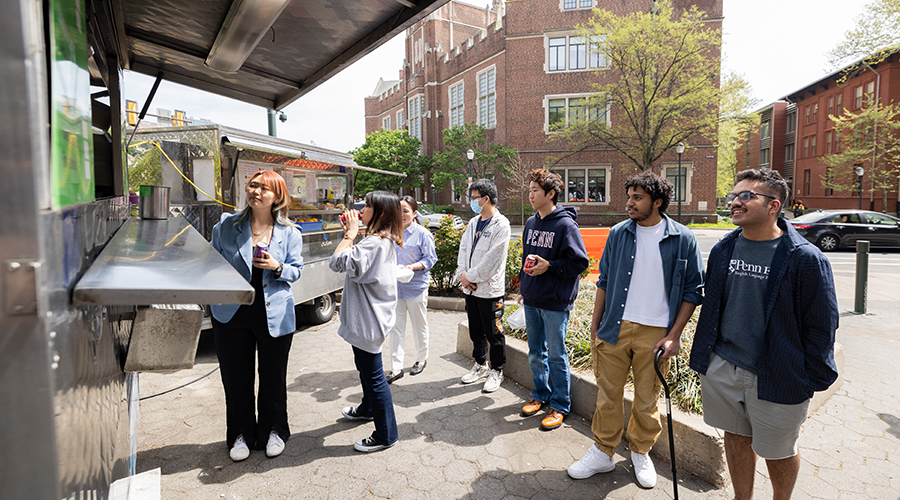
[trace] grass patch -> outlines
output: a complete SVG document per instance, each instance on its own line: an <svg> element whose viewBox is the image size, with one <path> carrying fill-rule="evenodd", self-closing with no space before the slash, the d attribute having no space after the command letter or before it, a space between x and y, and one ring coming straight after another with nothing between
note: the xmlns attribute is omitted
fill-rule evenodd
<svg viewBox="0 0 900 500"><path fill-rule="evenodd" d="M592 278L580 280L578 296L569 317L566 344L571 367L582 369L592 368L590 333L590 325L596 291L596 285ZM666 377L670 387L673 404L688 412L702 414L702 405L700 399L700 386L699 375L688 367L688 361L699 311L698 307L683 331L680 353L673 361ZM525 329L511 329L506 323L506 318L516 310L518 306L505 307L504 318L504 334L523 340L527 339ZM629 375L629 385L632 377Z"/></svg>
<svg viewBox="0 0 900 500"><path fill-rule="evenodd" d="M707 228L730 229L734 229L738 227L733 224L729 218L726 218L725 220L714 223L702 223L688 224L687 227L692 228Z"/></svg>

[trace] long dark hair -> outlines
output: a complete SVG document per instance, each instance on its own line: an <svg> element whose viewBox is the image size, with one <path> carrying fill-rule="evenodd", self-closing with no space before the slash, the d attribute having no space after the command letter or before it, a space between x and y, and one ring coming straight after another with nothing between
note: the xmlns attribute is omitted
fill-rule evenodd
<svg viewBox="0 0 900 500"><path fill-rule="evenodd" d="M366 194L365 203L372 211L372 215L366 233L370 235L375 235L392 240L398 244L402 249L403 245L403 232L401 216L400 198L396 194L386 191L373 191Z"/></svg>
<svg viewBox="0 0 900 500"><path fill-rule="evenodd" d="M405 196L400 197L400 202L404 202L408 204L412 210L414 214L418 209L418 203L413 197L408 195L403 195ZM417 223L419 222L417 218L413 217L413 221ZM402 206L401 208L401 214L402 212Z"/></svg>

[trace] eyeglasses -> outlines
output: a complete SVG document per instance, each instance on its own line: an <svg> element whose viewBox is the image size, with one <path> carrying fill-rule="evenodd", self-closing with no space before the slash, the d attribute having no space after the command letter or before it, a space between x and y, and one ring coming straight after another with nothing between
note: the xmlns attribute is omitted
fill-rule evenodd
<svg viewBox="0 0 900 500"><path fill-rule="evenodd" d="M727 204L730 204L736 199L740 200L741 203L746 203L750 201L753 196L761 196L769 198L776 200L776 197L760 193L749 191L743 191L737 194L733 193L730 193L725 196L725 200Z"/></svg>

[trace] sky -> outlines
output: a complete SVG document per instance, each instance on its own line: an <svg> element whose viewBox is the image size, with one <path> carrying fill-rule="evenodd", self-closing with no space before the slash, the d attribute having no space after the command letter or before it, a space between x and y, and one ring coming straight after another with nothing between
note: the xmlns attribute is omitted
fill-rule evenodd
<svg viewBox="0 0 900 500"><path fill-rule="evenodd" d="M743 74L750 83L762 107L830 73L825 54L838 43L853 25L853 19L861 13L866 0L820 0L814 3L786 0L724 0L723 51L723 70ZM394 38L284 109L288 121L277 121L277 135L281 138L347 153L365 141L364 99L372 94L380 78L396 80L404 55L404 32ZM201 118L232 127L267 135L267 114L264 108L163 81L151 105L150 114L158 108L186 110L188 116ZM137 101L142 107L153 83L152 78L136 73L126 72L124 89L126 98ZM468 0L470 4L481 6L489 4L491 0Z"/></svg>

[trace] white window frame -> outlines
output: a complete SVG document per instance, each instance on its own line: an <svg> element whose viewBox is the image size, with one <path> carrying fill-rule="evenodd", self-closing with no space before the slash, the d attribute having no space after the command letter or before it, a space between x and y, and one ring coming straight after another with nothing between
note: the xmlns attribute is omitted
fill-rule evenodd
<svg viewBox="0 0 900 500"><path fill-rule="evenodd" d="M451 179L451 203L463 203L464 195L456 192L456 180Z"/></svg>
<svg viewBox="0 0 900 500"><path fill-rule="evenodd" d="M476 76L478 123L488 129L496 128L496 99L497 95L496 86L496 64L477 72ZM485 74L485 93L482 97L482 91L481 78ZM490 92L492 77L493 75L493 93Z"/></svg>
<svg viewBox="0 0 900 500"><path fill-rule="evenodd" d="M563 190L558 199L558 205L609 205L610 193L610 177L612 169L611 164L586 164L584 165L572 165L547 167L551 172L558 173L565 171L562 176ZM603 201L597 202L586 201L588 192L584 193L585 197L585 201L569 201L568 180L569 176L569 172L575 170L580 171L584 174L584 178L589 185L590 179L589 174L590 170L605 170L604 176L606 185L603 197Z"/></svg>
<svg viewBox="0 0 900 500"><path fill-rule="evenodd" d="M597 0L575 0L575 7L569 8L565 8L565 0L559 0L559 10L562 12L570 12L579 10L583 10L594 9ZM584 4L589 4L585 7Z"/></svg>
<svg viewBox="0 0 900 500"><path fill-rule="evenodd" d="M558 31L560 32L544 33L544 46L545 54L544 69L546 74L556 74L570 72L586 72L602 70L609 68L609 63L604 53L595 47L604 42L600 36L591 36L588 40L576 31ZM564 39L562 63L563 69L551 69L550 62L551 49L550 44L551 40ZM571 59L573 41L577 45L584 45L585 54L584 61L584 68L572 68ZM592 65L592 56L597 53L598 61L597 65Z"/></svg>
<svg viewBox="0 0 900 500"><path fill-rule="evenodd" d="M455 126L460 126L465 123L464 88L464 83L461 79L460 81L449 86L448 91L449 115L449 124L451 128ZM454 106L453 91L456 90L456 106Z"/></svg>
<svg viewBox="0 0 900 500"><path fill-rule="evenodd" d="M570 107L569 103L571 99L575 99L582 98L587 99L593 94L564 94L560 95L548 95L543 98L544 116L544 130L546 135L557 133L558 131L550 131L549 115L550 117L549 101L556 99L566 99L565 112L565 129L569 126ZM607 102L604 115L606 124L609 125L611 116L609 103Z"/></svg>
<svg viewBox="0 0 900 500"><path fill-rule="evenodd" d="M402 129L405 124L406 126L405 115L405 109L399 109L396 113L396 121L398 129L398 130Z"/></svg>
<svg viewBox="0 0 900 500"><path fill-rule="evenodd" d="M682 203L689 205L692 201L692 179L694 171L694 167L693 162L687 161L681 161L681 167L685 172L685 179L684 177L685 189L684 198ZM667 170L670 168L677 172L678 166L678 162L667 162L662 164L661 169L661 177L668 179ZM677 206L677 200L675 196L675 190L673 187L672 200L669 205L670 209L674 206Z"/></svg>
<svg viewBox="0 0 900 500"><path fill-rule="evenodd" d="M391 116L389 115L385 117L384 117L382 121L382 128L385 129L391 129Z"/></svg>
<svg viewBox="0 0 900 500"><path fill-rule="evenodd" d="M407 107L409 110L409 135L423 141L424 133L424 94L418 94L407 100ZM414 115L413 111L415 111L415 117Z"/></svg>

